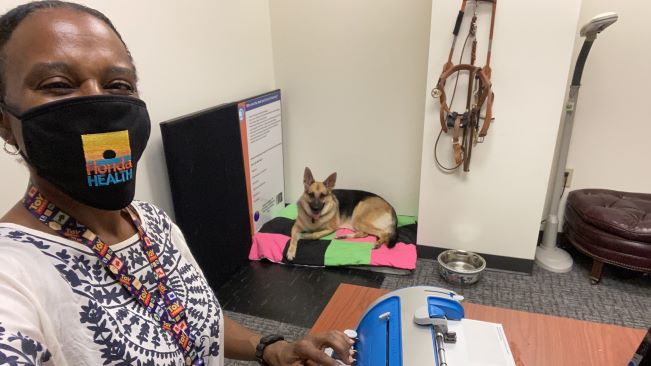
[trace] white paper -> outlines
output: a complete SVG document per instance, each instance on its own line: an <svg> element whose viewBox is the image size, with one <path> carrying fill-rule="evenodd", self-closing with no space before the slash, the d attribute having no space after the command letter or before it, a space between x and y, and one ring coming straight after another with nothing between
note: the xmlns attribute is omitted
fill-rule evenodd
<svg viewBox="0 0 651 366"><path fill-rule="evenodd" d="M516 366L516 365L501 324L492 323L481 321L468 319L464 319L459 322L450 321L448 324L449 331L457 332L457 342L453 344L445 343L444 345L448 366Z"/></svg>

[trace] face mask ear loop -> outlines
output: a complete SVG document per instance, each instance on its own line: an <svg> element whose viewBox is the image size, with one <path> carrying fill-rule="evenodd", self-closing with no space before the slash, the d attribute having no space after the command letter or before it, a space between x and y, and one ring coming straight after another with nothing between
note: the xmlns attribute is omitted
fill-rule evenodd
<svg viewBox="0 0 651 366"><path fill-rule="evenodd" d="M20 120L22 120L22 114L16 112L16 110L12 107L6 104L4 100L0 100L0 108L2 108L2 113L7 112L15 117Z"/></svg>
<svg viewBox="0 0 651 366"><path fill-rule="evenodd" d="M21 113L17 113L15 109L6 104L4 100L0 100L0 107L2 110L1 109L0 113L8 113L12 115L16 118L22 121L22 115ZM33 166L32 165L24 152L24 151L19 148L17 148L17 152L14 154L15 153L11 153L7 152L11 155L17 155L19 154L25 162L31 166ZM7 151L6 147L3 147L4 150ZM5 144L6 146L6 142L5 140Z"/></svg>
<svg viewBox="0 0 651 366"><path fill-rule="evenodd" d="M14 145L10 144L5 139L3 146L3 150L9 155L15 156L21 153L20 148L19 148ZM15 115L9 107L5 104L4 100L0 100L0 109L1 107L0 113L3 114L6 112L15 116ZM7 145L11 146L15 146L13 151L8 148Z"/></svg>

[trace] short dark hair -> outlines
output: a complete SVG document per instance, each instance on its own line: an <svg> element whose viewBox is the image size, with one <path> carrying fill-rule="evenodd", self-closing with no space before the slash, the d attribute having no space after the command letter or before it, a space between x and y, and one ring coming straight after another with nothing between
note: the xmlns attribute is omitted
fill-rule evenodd
<svg viewBox="0 0 651 366"><path fill-rule="evenodd" d="M125 47L129 56L129 59L133 62L131 55L122 37L108 17L99 11L80 4L65 1L55 0L45 0L43 1L35 1L20 5L10 10L0 17L0 101L4 100L6 90L4 70L5 66L5 62L4 47L19 24L29 15L38 10L45 9L52 9L65 8L79 11L90 15L106 23L115 33Z"/></svg>

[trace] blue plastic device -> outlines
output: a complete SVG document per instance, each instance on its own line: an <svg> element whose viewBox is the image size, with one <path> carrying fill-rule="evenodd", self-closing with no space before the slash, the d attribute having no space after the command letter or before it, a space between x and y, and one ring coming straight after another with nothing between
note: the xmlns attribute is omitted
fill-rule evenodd
<svg viewBox="0 0 651 366"><path fill-rule="evenodd" d="M356 344L357 351L357 365L381 365L402 366L402 343L400 309L400 299L396 295L383 300L367 312L359 324L357 331L359 339Z"/></svg>
<svg viewBox="0 0 651 366"><path fill-rule="evenodd" d="M427 298L428 307L428 311L431 318L442 318L444 317L449 320L460 320L464 318L464 309L460 303L456 300L439 297L431 296Z"/></svg>

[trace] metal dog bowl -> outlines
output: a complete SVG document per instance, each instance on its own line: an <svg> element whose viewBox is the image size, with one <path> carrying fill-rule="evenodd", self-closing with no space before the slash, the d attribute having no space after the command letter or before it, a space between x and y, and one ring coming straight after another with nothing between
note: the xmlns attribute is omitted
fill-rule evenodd
<svg viewBox="0 0 651 366"><path fill-rule="evenodd" d="M440 274L445 280L453 284L462 285L467 285L472 284L478 281L486 266L486 262L482 257L475 253L461 250L447 250L439 254L438 259L440 266Z"/></svg>

